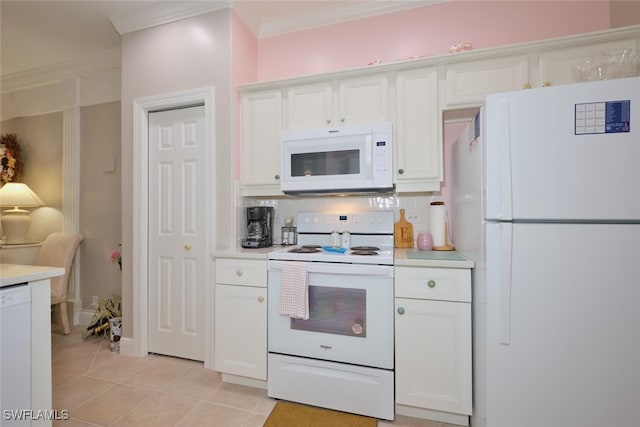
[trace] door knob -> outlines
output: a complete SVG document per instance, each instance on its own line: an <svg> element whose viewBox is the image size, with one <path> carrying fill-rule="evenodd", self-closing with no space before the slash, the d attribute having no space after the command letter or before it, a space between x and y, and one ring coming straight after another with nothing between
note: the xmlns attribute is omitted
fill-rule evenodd
<svg viewBox="0 0 640 427"><path fill-rule="evenodd" d="M185 244L184 246L185 250L189 250L191 249L191 245L189 244Z"/></svg>

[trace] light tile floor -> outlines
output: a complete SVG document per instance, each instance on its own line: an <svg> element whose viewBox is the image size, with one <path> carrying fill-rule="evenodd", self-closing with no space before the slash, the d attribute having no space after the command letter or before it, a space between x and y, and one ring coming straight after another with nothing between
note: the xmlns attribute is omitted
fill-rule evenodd
<svg viewBox="0 0 640 427"><path fill-rule="evenodd" d="M53 408L59 411L69 410L70 420L55 421L54 426L72 427L81 426L134 426L139 427L186 426L258 427L263 426L276 401L266 396L266 390L224 383L219 373L204 368L203 363L163 356L133 357L111 352L107 338L94 338L84 341L81 337L81 329L76 329L69 336L52 333ZM397 416L395 422L379 421L378 426L409 427L456 427L448 424L401 416Z"/></svg>

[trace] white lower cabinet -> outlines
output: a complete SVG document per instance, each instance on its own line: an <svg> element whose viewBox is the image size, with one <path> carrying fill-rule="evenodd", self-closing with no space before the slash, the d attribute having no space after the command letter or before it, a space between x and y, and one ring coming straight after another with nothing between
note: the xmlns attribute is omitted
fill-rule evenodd
<svg viewBox="0 0 640 427"><path fill-rule="evenodd" d="M395 300L396 404L466 417L472 413L472 359L471 288L470 269L407 267L395 267Z"/></svg>
<svg viewBox="0 0 640 427"><path fill-rule="evenodd" d="M235 375L263 381L267 379L267 268L266 261L239 259L216 259L215 309L215 346L214 369L225 374Z"/></svg>

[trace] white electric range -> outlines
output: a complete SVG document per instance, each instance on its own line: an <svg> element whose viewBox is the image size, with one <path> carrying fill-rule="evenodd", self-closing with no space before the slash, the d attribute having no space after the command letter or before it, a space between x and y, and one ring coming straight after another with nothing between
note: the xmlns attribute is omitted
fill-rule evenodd
<svg viewBox="0 0 640 427"><path fill-rule="evenodd" d="M390 420L394 418L394 287L393 249L394 211L380 210L346 213L302 212L297 214L298 245L271 252L268 257L268 396ZM304 265L308 287L308 318L293 318L282 311L281 298L288 267ZM349 232L350 249L334 246L335 232L342 233Z"/></svg>

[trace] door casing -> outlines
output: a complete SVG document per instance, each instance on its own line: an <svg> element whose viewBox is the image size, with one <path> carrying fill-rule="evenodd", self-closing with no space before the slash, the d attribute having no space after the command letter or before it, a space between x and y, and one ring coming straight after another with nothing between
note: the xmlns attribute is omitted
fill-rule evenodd
<svg viewBox="0 0 640 427"><path fill-rule="evenodd" d="M148 352L148 294L149 278L147 266L149 261L148 240L148 162L148 112L155 110L177 108L197 104L203 104L205 109L205 140L209 141L206 155L208 166L205 173L205 191L209 196L205 215L206 253L212 253L215 225L215 187L213 183L215 159L215 91L213 86L197 89L134 99L133 111L134 118L133 125L133 219L132 252L132 277L133 337L123 337L121 343L121 353L136 356L146 356ZM213 369L213 310L205 310L205 367ZM212 286L205 286L205 306L214 307L214 295ZM205 284L213 283L213 262L205 270Z"/></svg>

